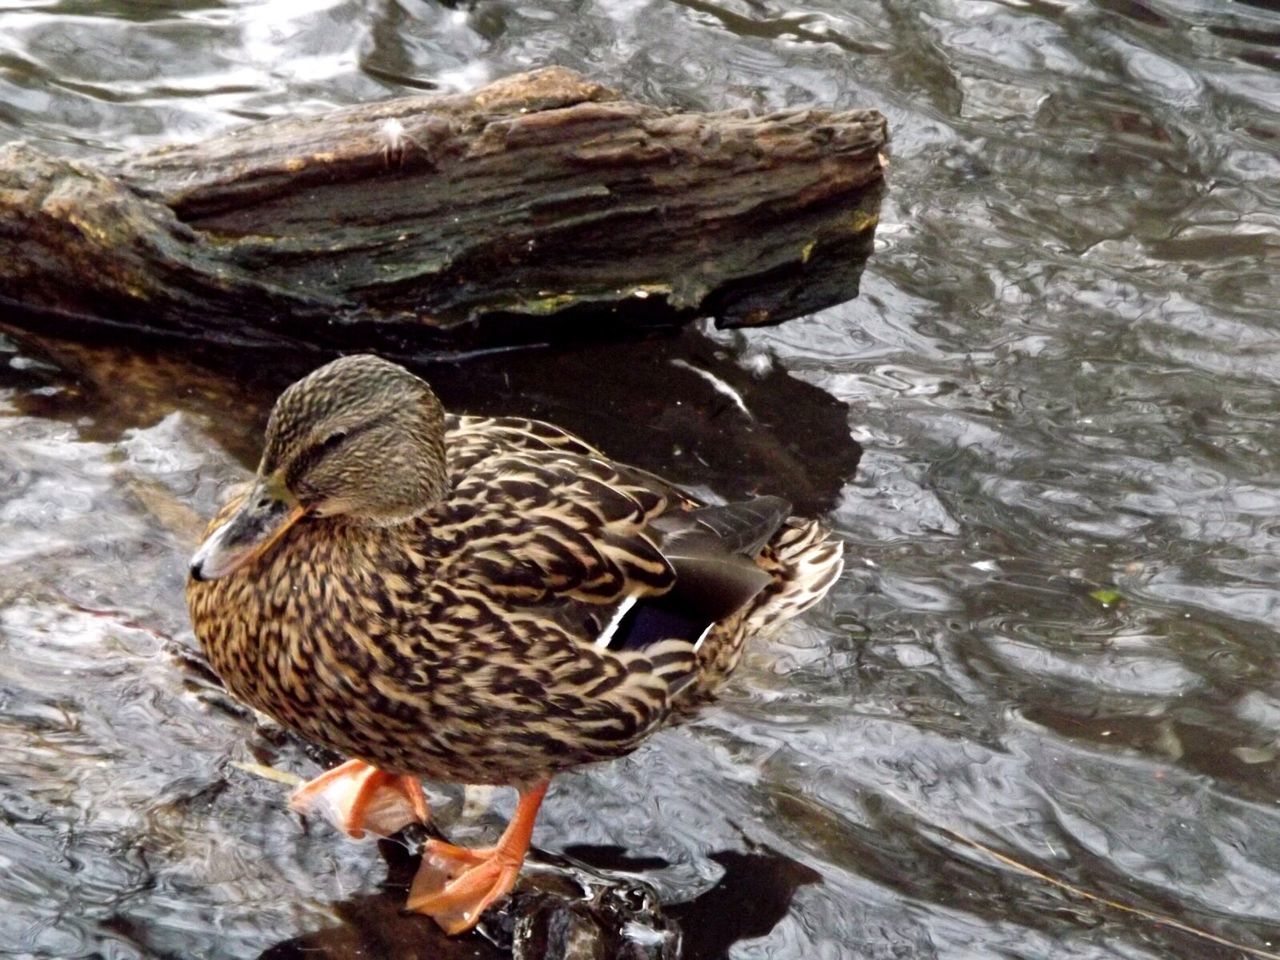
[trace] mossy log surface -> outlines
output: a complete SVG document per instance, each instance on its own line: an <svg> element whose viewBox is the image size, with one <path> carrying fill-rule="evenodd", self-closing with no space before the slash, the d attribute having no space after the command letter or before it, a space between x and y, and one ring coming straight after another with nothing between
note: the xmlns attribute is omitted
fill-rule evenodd
<svg viewBox="0 0 1280 960"><path fill-rule="evenodd" d="M551 340L565 328L594 335L637 325L673 325L708 314L727 326L776 322L852 297L872 243L883 179L884 117L873 111L794 110L767 115L681 112L635 103L562 67L505 78L470 94L415 97L254 124L206 141L91 161L53 157L21 143L0 148L0 292L7 319L51 331L59 324L107 324L223 340L294 340L335 347L363 344L460 348Z"/></svg>

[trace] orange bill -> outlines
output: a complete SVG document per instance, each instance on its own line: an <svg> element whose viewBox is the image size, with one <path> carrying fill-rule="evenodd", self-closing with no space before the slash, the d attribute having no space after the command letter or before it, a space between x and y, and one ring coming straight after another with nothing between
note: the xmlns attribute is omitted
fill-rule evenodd
<svg viewBox="0 0 1280 960"><path fill-rule="evenodd" d="M190 575L196 581L217 579L253 562L269 550L307 511L285 488L277 477L259 478L232 516L205 539L191 560Z"/></svg>

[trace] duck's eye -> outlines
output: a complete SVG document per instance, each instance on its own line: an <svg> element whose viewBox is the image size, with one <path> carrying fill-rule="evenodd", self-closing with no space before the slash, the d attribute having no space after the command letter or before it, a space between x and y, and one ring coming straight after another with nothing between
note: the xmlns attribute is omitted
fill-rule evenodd
<svg viewBox="0 0 1280 960"><path fill-rule="evenodd" d="M348 431L344 430L339 430L331 434L323 441L318 445L318 452L322 453L326 453L331 451L341 444L348 436Z"/></svg>

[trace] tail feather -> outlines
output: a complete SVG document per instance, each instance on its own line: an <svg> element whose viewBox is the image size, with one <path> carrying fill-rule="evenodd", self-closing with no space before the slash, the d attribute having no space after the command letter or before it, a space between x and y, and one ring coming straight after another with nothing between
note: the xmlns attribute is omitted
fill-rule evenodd
<svg viewBox="0 0 1280 960"><path fill-rule="evenodd" d="M737 553L754 558L774 536L790 514L791 504L783 498L774 496L757 496L751 500L715 506L705 506L680 514L674 512L659 520L659 524L670 519L682 520L686 526L703 529L713 535L721 551Z"/></svg>
<svg viewBox="0 0 1280 960"><path fill-rule="evenodd" d="M792 517L783 524L756 560L760 568L770 575L770 583L735 617L716 626L698 650L699 678L692 692L698 699L710 696L736 667L747 639L755 635L771 633L788 620L800 615L821 600L836 582L843 568L843 543L818 521Z"/></svg>
<svg viewBox="0 0 1280 960"><path fill-rule="evenodd" d="M762 560L768 560L766 568L773 576L772 584L759 596L746 615L744 625L747 634L765 633L806 611L822 599L838 579L843 569L843 544L816 520L792 520L780 531Z"/></svg>

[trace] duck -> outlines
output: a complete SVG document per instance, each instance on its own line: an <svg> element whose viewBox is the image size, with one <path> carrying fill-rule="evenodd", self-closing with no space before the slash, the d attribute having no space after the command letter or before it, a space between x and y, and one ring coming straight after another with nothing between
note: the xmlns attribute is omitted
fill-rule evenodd
<svg viewBox="0 0 1280 960"><path fill-rule="evenodd" d="M297 788L289 806L306 814L323 807L342 831L359 838L370 827L373 808L391 797L422 823L430 816L421 781L514 787L519 796L513 817L494 845L474 849L429 839L405 906L432 918L449 935L466 931L513 889L528 850L538 812L552 778L564 771L621 757L712 698L736 668L748 639L768 634L816 604L841 576L843 544L818 520L795 517L787 499L766 494L731 503L710 503L645 470L617 462L568 430L532 418L447 414L429 384L405 367L372 354L355 354L327 363L288 387L273 405L256 474L212 519L189 565L186 594L193 631L209 663L233 696L302 737L350 759Z"/></svg>

